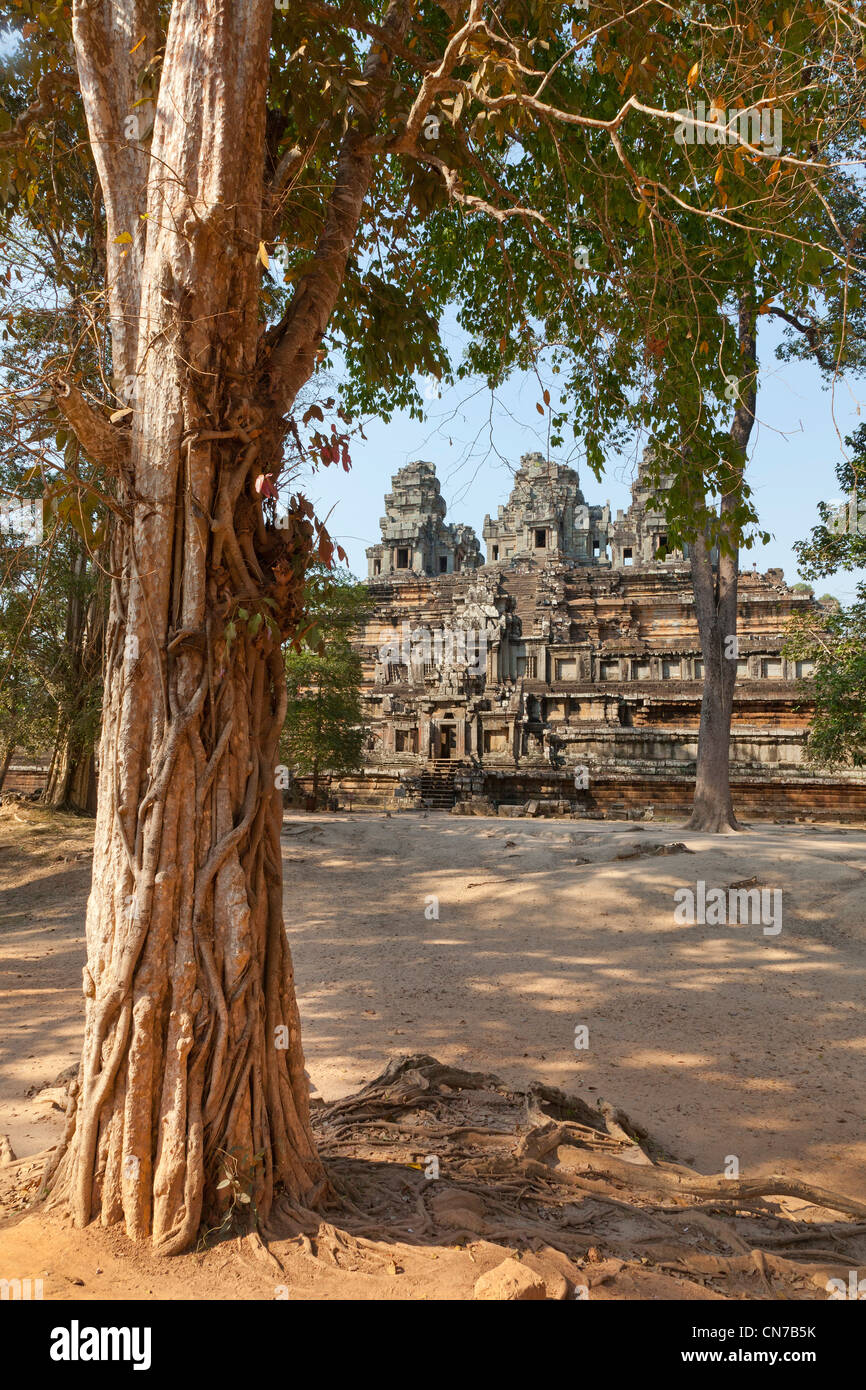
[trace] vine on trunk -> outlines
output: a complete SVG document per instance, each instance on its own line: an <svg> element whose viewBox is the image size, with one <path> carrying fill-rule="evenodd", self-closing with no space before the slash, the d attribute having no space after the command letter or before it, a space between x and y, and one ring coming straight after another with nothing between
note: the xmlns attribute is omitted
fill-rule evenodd
<svg viewBox="0 0 866 1390"><path fill-rule="evenodd" d="M325 1185L309 1127L308 1099L289 948L283 925L280 854L281 799L272 775L285 711L285 677L280 642L301 628L302 585L315 534L300 498L282 528L266 523L254 480L261 470L263 411L245 402L218 429L187 435L180 450L190 475L196 451L220 447L212 522L203 528L191 487L178 502L170 562L169 626L163 643L148 628L132 529L119 524L113 546L114 584L107 637L106 712L101 747L97 863L112 866L95 884L89 908L86 1043L68 1119L66 1141L46 1175L56 1197L68 1197L76 1222L84 1225L98 1209L105 1224L124 1219L131 1235L153 1233L156 1247L167 1254L187 1248L203 1219L218 1224L231 1196L225 1184L227 1162L245 1185L251 1213L266 1215L278 1186L310 1205ZM147 688L159 687L151 707L153 743L140 788L133 784L130 770L143 763L140 722ZM187 596L206 589L201 626L183 622Z"/></svg>

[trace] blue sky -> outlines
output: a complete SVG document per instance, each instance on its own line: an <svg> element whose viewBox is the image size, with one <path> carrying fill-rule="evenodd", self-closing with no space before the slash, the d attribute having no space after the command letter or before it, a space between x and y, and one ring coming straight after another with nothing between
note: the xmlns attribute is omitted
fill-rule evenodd
<svg viewBox="0 0 866 1390"><path fill-rule="evenodd" d="M398 412L387 425L375 419L365 423L366 441L354 439L351 473L327 467L302 474L300 482L322 517L330 511L329 529L347 550L351 570L359 577L367 576L365 547L378 541L384 495L396 470L414 458L434 462L448 509L447 520L470 523L480 538L484 515L506 500L512 484L512 471L525 451L546 449L545 422L535 409L540 391L535 377L515 377L493 399L482 382L462 382L428 402L428 418L422 423ZM742 554L743 569L781 567L789 583L799 579L792 543L807 536L817 518L816 503L840 498L833 467L845 455L841 440L861 423L859 395L866 401L866 385L859 381L837 383L833 391L823 388L818 371L809 364L780 362L775 358L776 326L769 322L763 328L757 421L750 450L749 474L761 520L773 539ZM601 484L564 449L553 456L578 468L587 502L626 508L640 447L610 458ZM816 593L831 592L847 603L864 571L816 582ZM460 330L455 326L444 334L456 361L462 347Z"/></svg>

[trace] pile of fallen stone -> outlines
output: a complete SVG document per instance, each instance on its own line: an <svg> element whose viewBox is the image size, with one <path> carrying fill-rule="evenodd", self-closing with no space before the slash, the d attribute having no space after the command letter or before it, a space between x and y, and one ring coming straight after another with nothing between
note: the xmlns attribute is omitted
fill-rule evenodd
<svg viewBox="0 0 866 1390"><path fill-rule="evenodd" d="M654 820L654 807L620 809L612 813L606 810L589 809L576 802L565 799L550 799L538 798L516 803L496 802L486 796L475 795L457 800L451 812L456 815L495 816L510 818L567 818L600 820L609 819Z"/></svg>

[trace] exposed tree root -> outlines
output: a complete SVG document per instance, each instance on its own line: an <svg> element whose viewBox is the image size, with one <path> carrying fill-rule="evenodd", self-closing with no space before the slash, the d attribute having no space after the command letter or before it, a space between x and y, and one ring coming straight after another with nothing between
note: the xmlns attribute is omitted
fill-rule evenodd
<svg viewBox="0 0 866 1390"><path fill-rule="evenodd" d="M519 1093L493 1077L448 1067L426 1055L397 1059L356 1095L316 1109L313 1120L320 1153L341 1207L338 1215L321 1216L284 1205L266 1232L272 1241L301 1232L316 1257L338 1263L380 1250L382 1240L417 1247L462 1243L470 1249L493 1242L508 1252L558 1251L571 1262L571 1291L585 1297L604 1284L604 1297L653 1297L652 1278L680 1283L679 1297L822 1298L824 1277L866 1261L866 1223L828 1218L829 1212L864 1218L866 1203L784 1176L732 1179L704 1176L674 1161L622 1112L605 1103L597 1110L579 1098L540 1085ZM811 1204L811 1210L790 1211L773 1199L789 1197Z"/></svg>

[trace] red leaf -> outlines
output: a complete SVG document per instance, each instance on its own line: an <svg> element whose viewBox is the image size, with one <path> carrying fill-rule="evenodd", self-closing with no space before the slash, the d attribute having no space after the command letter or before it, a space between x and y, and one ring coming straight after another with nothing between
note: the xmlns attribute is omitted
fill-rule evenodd
<svg viewBox="0 0 866 1390"><path fill-rule="evenodd" d="M255 485L255 489L259 494L272 499L276 499L278 495L273 482L273 474L261 474L256 478Z"/></svg>

